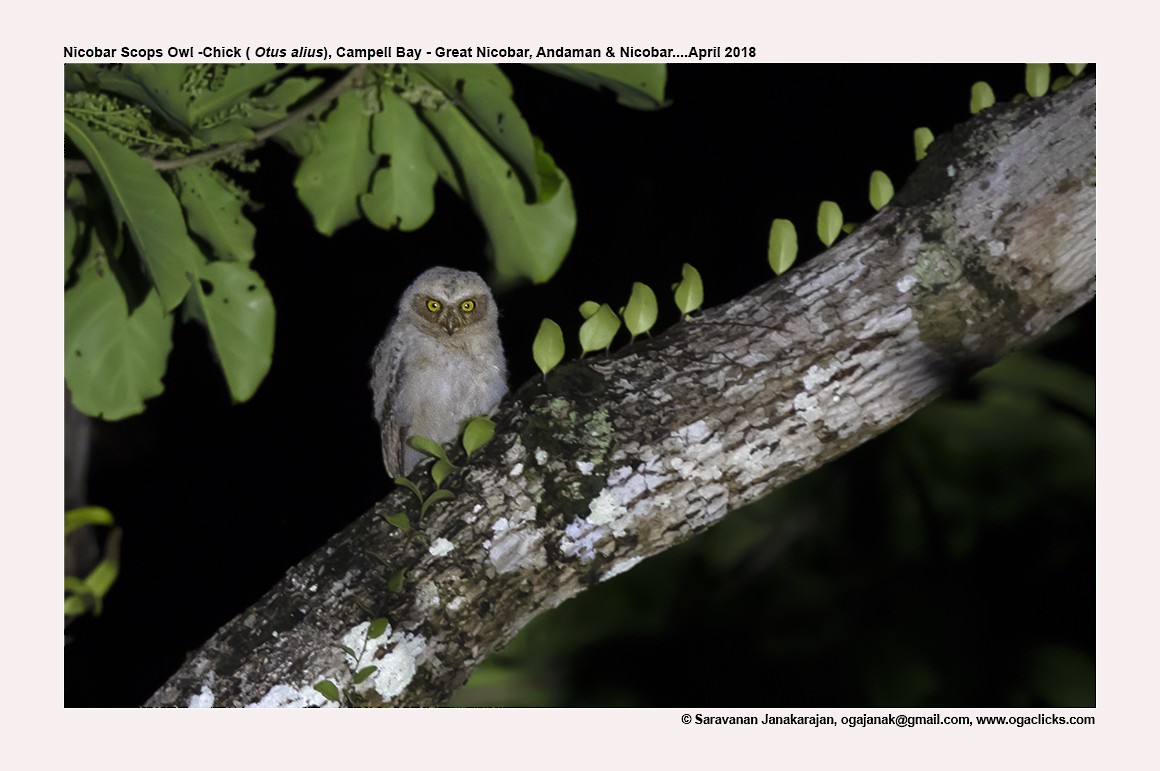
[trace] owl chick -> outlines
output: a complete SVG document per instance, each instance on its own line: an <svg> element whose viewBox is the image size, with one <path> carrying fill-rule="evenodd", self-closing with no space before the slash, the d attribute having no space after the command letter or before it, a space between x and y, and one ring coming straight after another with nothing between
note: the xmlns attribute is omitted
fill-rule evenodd
<svg viewBox="0 0 1160 771"><path fill-rule="evenodd" d="M444 445L456 439L464 419L490 412L507 392L507 365L497 325L497 309L490 289L477 273L436 266L424 272L403 292L396 315L376 349L371 363L374 415L381 428L382 454L387 473L392 477L408 474L423 456L407 442L411 436L426 436Z"/></svg>

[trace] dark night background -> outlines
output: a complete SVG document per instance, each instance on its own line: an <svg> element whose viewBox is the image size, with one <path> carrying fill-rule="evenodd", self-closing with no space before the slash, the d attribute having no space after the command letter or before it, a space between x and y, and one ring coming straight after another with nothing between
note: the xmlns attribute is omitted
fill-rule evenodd
<svg viewBox="0 0 1160 771"><path fill-rule="evenodd" d="M1095 313L1090 304L1033 347L986 375L964 382L915 418L684 544L542 616L481 668L455 704L571 706L1092 706L1095 698ZM427 266L442 264L487 273L481 227L468 207L440 184L433 220L415 233L386 232L358 222L327 238L316 233L292 186L296 160L268 144L258 172L237 177L259 203L256 269L266 279L278 311L273 369L251 402L233 406L200 326L178 323L163 394L138 416L97 428L88 492L89 502L108 507L124 529L121 574L100 618L83 618L67 629L64 704L68 706L138 706L214 631L266 592L285 572L388 492L370 408L368 361L403 288ZM725 303L773 277L765 257L770 221L785 216L797 225L804 258L821 251L812 229L819 201L836 200L849 220L868 219L868 174L881 168L899 189L913 169L912 130L927 125L938 135L967 119L970 85L986 79L1002 101L1023 89L1023 65L875 66L672 65L664 111L640 112L619 106L611 97L524 67L505 67L526 120L573 183L578 216L577 236L560 272L546 285L512 288L498 297L513 386L534 375L530 341L544 315L561 322L573 356L582 300L623 304L635 279L654 287L663 308L658 330L678 320L667 291L686 260L701 270L708 305Z"/></svg>

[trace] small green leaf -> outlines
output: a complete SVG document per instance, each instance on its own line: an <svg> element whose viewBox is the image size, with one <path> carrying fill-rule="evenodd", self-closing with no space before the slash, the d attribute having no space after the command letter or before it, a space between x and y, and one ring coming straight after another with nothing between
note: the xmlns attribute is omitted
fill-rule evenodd
<svg viewBox="0 0 1160 771"><path fill-rule="evenodd" d="M975 114L991 106L995 103L995 97L993 91L987 82L980 81L973 84L971 88L970 113Z"/></svg>
<svg viewBox="0 0 1160 771"><path fill-rule="evenodd" d="M820 205L817 220L817 233L820 239L826 247L831 246L839 235L843 222L843 216L838 204L832 201L823 201Z"/></svg>
<svg viewBox="0 0 1160 771"><path fill-rule="evenodd" d="M421 503L420 516L424 515L428 509L436 503L454 497L454 495L450 490L444 489L437 489Z"/></svg>
<svg viewBox="0 0 1160 771"><path fill-rule="evenodd" d="M384 617L377 617L370 623L367 634L369 639L375 639L381 636L386 630L389 625L389 620Z"/></svg>
<svg viewBox="0 0 1160 771"><path fill-rule="evenodd" d="M450 462L445 459L438 459L435 464L431 467L430 473L436 487L440 487L451 471L455 468Z"/></svg>
<svg viewBox="0 0 1160 771"><path fill-rule="evenodd" d="M337 702L340 700L339 690L335 684L327 679L313 685L314 689L320 693L330 701Z"/></svg>
<svg viewBox="0 0 1160 771"><path fill-rule="evenodd" d="M358 653L348 646L344 645L340 645L336 647L338 647L346 653L353 659L357 662L359 657Z"/></svg>
<svg viewBox="0 0 1160 771"><path fill-rule="evenodd" d="M1073 77L1079 77L1086 68L1087 64L1085 63L1064 64Z"/></svg>
<svg viewBox="0 0 1160 771"><path fill-rule="evenodd" d="M688 263L683 263L682 268L682 280L676 287L674 291L674 299L681 313L686 316L700 308L703 302L703 285L699 272Z"/></svg>
<svg viewBox="0 0 1160 771"><path fill-rule="evenodd" d="M421 452L434 457L446 460L445 452L442 446L434 440L423 436L412 436L409 441L410 445Z"/></svg>
<svg viewBox="0 0 1160 771"><path fill-rule="evenodd" d="M1051 91L1054 93L1064 89L1071 85L1074 81L1075 77L1068 75L1061 75L1054 79L1051 85Z"/></svg>
<svg viewBox="0 0 1160 771"><path fill-rule="evenodd" d="M397 484L407 489L409 489L421 502L423 497L417 486L409 479L403 476L396 476L393 481Z"/></svg>
<svg viewBox="0 0 1160 771"><path fill-rule="evenodd" d="M359 671L354 674L353 681L354 684L360 684L377 671L377 666L373 665L369 665L360 669Z"/></svg>
<svg viewBox="0 0 1160 771"><path fill-rule="evenodd" d="M581 326L579 332L579 338L583 354L610 347L612 341L621 325L620 319L608 304L602 304L597 311L588 318Z"/></svg>
<svg viewBox="0 0 1160 771"><path fill-rule="evenodd" d="M111 526L115 524L112 515L106 508L94 506L87 506L65 512L65 536L78 528L87 525Z"/></svg>
<svg viewBox="0 0 1160 771"><path fill-rule="evenodd" d="M389 578L387 586L389 592L395 594L399 593L402 589L404 585L406 574L404 569L399 569Z"/></svg>
<svg viewBox="0 0 1160 771"><path fill-rule="evenodd" d="M842 226L841 230L844 234L848 235L854 232L858 228L859 223L851 222L845 222Z"/></svg>
<svg viewBox="0 0 1160 771"><path fill-rule="evenodd" d="M600 303L593 301L584 301L579 307L579 312L584 319L590 319L600 308Z"/></svg>
<svg viewBox="0 0 1160 771"><path fill-rule="evenodd" d="M892 198L894 194L894 188L892 183L888 176L883 172L879 170L875 170L871 175L869 196L872 207L877 211L881 210Z"/></svg>
<svg viewBox="0 0 1160 771"><path fill-rule="evenodd" d="M768 256L769 263L775 274L779 275L785 272L795 261L798 248L796 229L791 221L784 219L774 219L771 227L769 239Z"/></svg>
<svg viewBox="0 0 1160 771"><path fill-rule="evenodd" d="M545 377L563 358L565 351L565 345L562 331L558 324L550 319L544 317L533 343L532 348L533 358Z"/></svg>
<svg viewBox="0 0 1160 771"><path fill-rule="evenodd" d="M934 140L934 136L930 129L926 127L921 127L914 130L914 141L915 157L916 161L920 161L926 156L928 147Z"/></svg>
<svg viewBox="0 0 1160 771"><path fill-rule="evenodd" d="M405 512L400 512L390 515L384 515L384 520L389 524L395 527L404 533L411 533L411 527L409 518Z"/></svg>
<svg viewBox="0 0 1160 771"><path fill-rule="evenodd" d="M658 307L655 294L649 286L640 282L634 282L628 302L621 312L630 335L634 339L637 335L646 333L654 326L658 316Z"/></svg>
<svg viewBox="0 0 1160 771"><path fill-rule="evenodd" d="M1046 94L1048 90L1050 82L1050 64L1027 64L1025 74L1025 85L1028 94L1033 97L1040 97Z"/></svg>
<svg viewBox="0 0 1160 771"><path fill-rule="evenodd" d="M465 450L469 456L489 441L495 434L495 422L483 416L477 416L470 419L465 428L462 441Z"/></svg>

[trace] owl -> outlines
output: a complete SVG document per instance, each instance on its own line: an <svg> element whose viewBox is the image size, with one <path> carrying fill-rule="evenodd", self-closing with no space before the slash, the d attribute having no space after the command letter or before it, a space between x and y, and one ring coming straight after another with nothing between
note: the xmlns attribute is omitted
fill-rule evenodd
<svg viewBox="0 0 1160 771"><path fill-rule="evenodd" d="M383 461L389 476L407 475L423 456L407 442L411 436L426 436L444 445L456 439L466 418L488 413L498 404L507 391L507 365L497 325L497 309L490 289L477 273L435 266L421 274L403 293L395 316L373 356L371 386L375 419L380 423Z"/></svg>

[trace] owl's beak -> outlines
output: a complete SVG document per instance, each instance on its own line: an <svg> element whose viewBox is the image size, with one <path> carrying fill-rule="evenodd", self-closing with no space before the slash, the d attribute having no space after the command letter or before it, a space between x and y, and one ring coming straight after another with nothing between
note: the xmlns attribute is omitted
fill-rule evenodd
<svg viewBox="0 0 1160 771"><path fill-rule="evenodd" d="M460 326L459 318L454 314L446 314L444 321L444 325L449 336L453 334L456 329Z"/></svg>

